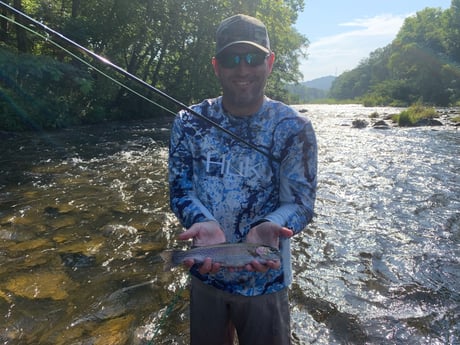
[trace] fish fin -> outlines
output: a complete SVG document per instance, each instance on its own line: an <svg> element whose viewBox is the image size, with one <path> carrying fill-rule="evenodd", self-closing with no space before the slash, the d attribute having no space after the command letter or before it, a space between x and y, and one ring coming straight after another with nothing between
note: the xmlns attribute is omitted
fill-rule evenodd
<svg viewBox="0 0 460 345"><path fill-rule="evenodd" d="M176 266L173 261L174 251L172 250L167 250L160 253L160 256L164 262L164 265L163 270L166 271L164 272L169 271Z"/></svg>

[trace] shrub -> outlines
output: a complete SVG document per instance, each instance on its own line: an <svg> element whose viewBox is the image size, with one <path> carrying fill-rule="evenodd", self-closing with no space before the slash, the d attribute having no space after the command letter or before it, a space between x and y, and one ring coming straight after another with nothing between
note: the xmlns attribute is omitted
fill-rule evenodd
<svg viewBox="0 0 460 345"><path fill-rule="evenodd" d="M82 122L81 114L88 111L88 106L93 99L93 80L88 70L79 68L71 64L63 63L47 56L38 56L27 54L16 54L6 49L0 47L0 97L0 129L10 131L37 129L47 129L68 127Z"/></svg>
<svg viewBox="0 0 460 345"><path fill-rule="evenodd" d="M392 118L393 122L397 122L399 126L413 126L422 119L431 119L438 116L436 109L432 107L426 107L418 103L411 106L407 109L398 114L394 115Z"/></svg>

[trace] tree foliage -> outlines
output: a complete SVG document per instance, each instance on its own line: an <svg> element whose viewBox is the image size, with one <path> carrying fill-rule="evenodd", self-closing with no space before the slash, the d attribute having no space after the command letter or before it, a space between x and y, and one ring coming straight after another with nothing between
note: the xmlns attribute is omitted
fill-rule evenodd
<svg viewBox="0 0 460 345"><path fill-rule="evenodd" d="M368 59L362 61L358 67L339 76L332 86L330 96L339 99L362 99L367 105L408 105L418 101L429 104L445 106L459 102L460 98L460 36L460 0L453 0L450 8L444 11L437 8L427 8L406 19L397 36L392 43L373 52Z"/></svg>
<svg viewBox="0 0 460 345"><path fill-rule="evenodd" d="M10 0L15 7L81 45L108 59L125 70L186 104L197 102L204 98L217 96L220 91L210 62L214 52L215 31L221 20L236 13L245 13L260 18L268 27L272 48L276 54L276 62L266 93L275 99L286 99L284 84L298 81L301 76L299 69L299 58L305 56L309 41L292 27L297 18L297 13L304 8L304 0L275 1L267 0L220 0L211 2L203 0L96 0L91 1L71 0ZM160 110L71 57L67 53L38 36L27 32L22 28L0 18L0 53L9 68L2 69L0 79L0 107L8 110L8 123L12 123L11 118L15 116L15 127L21 127L22 119L31 115L32 109L24 102L23 94L33 95L42 102L49 103L48 109L56 109L65 121L53 121L51 115L40 112L39 107L34 110L34 118L38 126L60 127L70 123L83 123L91 120L150 117L160 114ZM121 78L108 68L75 50L64 42L58 42L74 53L141 93L175 111L174 107L126 79ZM41 75L25 75L21 64L27 64L38 71L49 65L60 71L59 78L52 83ZM43 98L45 91L59 88L59 97ZM72 80L87 86L86 91L72 84ZM14 18L12 14L0 7L1 14ZM14 79L17 83L14 88L6 79ZM0 128L8 128L4 121L0 121ZM9 60L9 54L16 54L15 59ZM16 22L23 22L23 18L17 17ZM78 82L72 75L80 76ZM40 28L32 27L37 31L43 32ZM8 61L18 60L16 65Z"/></svg>

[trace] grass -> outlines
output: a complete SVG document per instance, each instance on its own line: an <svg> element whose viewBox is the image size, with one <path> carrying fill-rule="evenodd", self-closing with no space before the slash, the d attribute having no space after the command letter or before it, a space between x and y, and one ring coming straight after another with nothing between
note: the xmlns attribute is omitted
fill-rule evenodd
<svg viewBox="0 0 460 345"><path fill-rule="evenodd" d="M406 127L413 126L419 121L423 119L432 119L439 116L436 109L432 107L426 107L420 104L414 104L407 109L398 114L396 114L392 117L392 121L398 123L399 127L400 126Z"/></svg>

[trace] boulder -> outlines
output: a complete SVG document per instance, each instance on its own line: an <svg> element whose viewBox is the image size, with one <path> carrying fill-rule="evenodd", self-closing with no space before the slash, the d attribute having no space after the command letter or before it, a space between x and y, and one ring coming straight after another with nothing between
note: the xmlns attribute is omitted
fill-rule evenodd
<svg viewBox="0 0 460 345"><path fill-rule="evenodd" d="M387 122L384 121L384 120L380 120L376 122L372 125L373 128L378 129L389 129L390 127Z"/></svg>
<svg viewBox="0 0 460 345"><path fill-rule="evenodd" d="M414 126L443 126L443 123L440 121L435 119L425 118L423 119L421 119L414 124Z"/></svg>
<svg viewBox="0 0 460 345"><path fill-rule="evenodd" d="M366 128L369 124L366 120L358 119L352 121L352 128L356 128L360 129L362 128Z"/></svg>

